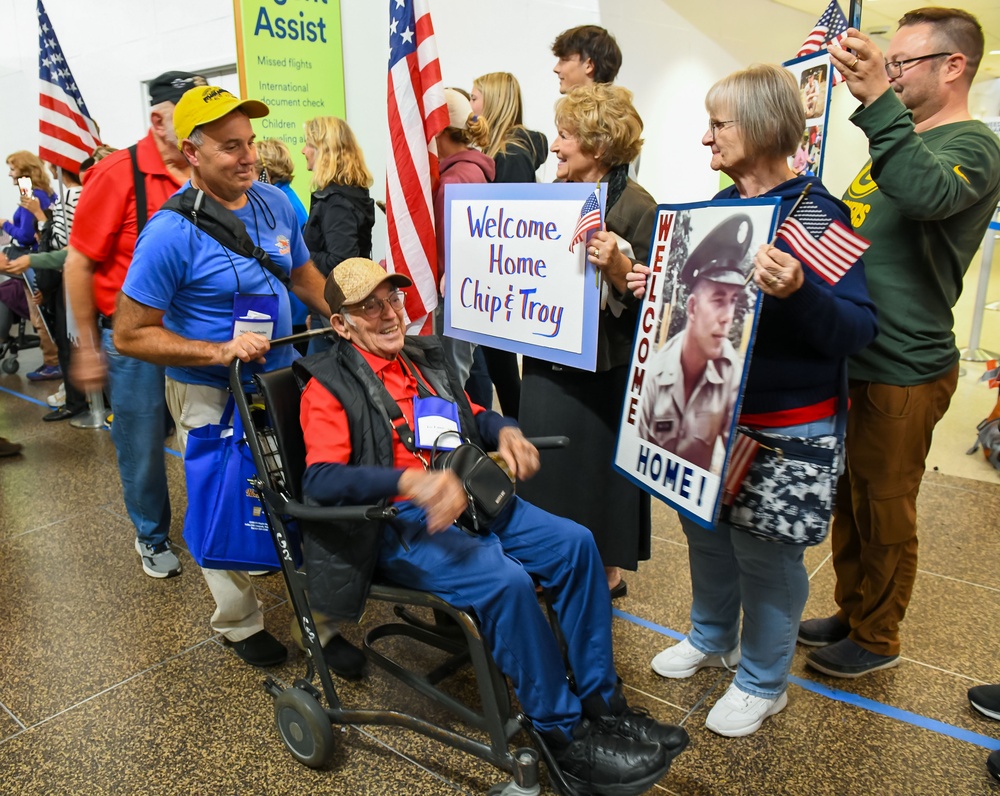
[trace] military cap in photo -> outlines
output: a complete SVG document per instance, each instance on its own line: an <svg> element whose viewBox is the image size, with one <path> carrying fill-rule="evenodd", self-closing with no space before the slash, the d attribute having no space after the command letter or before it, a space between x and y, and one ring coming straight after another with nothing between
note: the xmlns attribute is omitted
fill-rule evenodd
<svg viewBox="0 0 1000 796"><path fill-rule="evenodd" d="M698 279L705 279L715 282L736 285L744 285L746 276L742 265L751 241L753 226L750 217L744 213L737 213L721 222L704 237L691 253L681 270L679 276L680 281L690 286Z"/></svg>

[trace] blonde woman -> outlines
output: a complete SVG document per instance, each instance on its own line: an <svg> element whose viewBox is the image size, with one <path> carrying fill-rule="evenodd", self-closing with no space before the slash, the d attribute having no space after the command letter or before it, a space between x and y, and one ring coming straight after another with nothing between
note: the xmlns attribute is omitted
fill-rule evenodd
<svg viewBox="0 0 1000 796"><path fill-rule="evenodd" d="M304 240L316 266L325 277L344 260L354 257L370 258L372 251L372 231L375 219L374 203L369 194L373 178L366 165L363 153L351 129L344 120L330 116L313 118L305 123L305 145L302 152L306 159L307 167L312 174L312 194L309 215L303 231ZM311 318L312 328L329 327L329 319L313 314ZM310 353L326 348L325 341L313 340L310 344Z"/></svg>
<svg viewBox="0 0 1000 796"><path fill-rule="evenodd" d="M496 166L496 172L493 183L534 183L536 170L543 164L547 156L548 145L546 137L542 133L525 128L522 121L522 99L518 80L509 72L495 72L485 74L475 79L470 99L473 112L486 120L489 126L489 139L484 150L485 154L493 158ZM520 400L521 378L516 354L482 346L480 350L498 397L504 415L517 419Z"/></svg>
<svg viewBox="0 0 1000 796"><path fill-rule="evenodd" d="M635 263L646 263L656 215L656 201L628 176L628 166L641 152L643 125L627 89L609 84L594 84L570 90L556 105L557 136L550 150L557 156L557 179L593 184L599 180L607 197L603 230L592 236L586 256L602 273L609 290L608 300L599 317L596 372L587 372L524 356L519 422L527 436L568 435L573 447L562 451L541 451L543 466L536 477L517 486L520 495L553 513L573 519L592 530L605 567L611 598L624 597L628 591L620 569L637 570L638 562L650 558L651 531L649 495L611 470L639 306L627 289L626 277Z"/></svg>
<svg viewBox="0 0 1000 796"><path fill-rule="evenodd" d="M536 181L535 172L547 158L548 142L542 133L525 128L522 119L522 98L518 81L512 74L505 72L494 72L485 74L475 79L470 99L473 112L485 118L489 126L489 138L484 150L485 154L493 158L496 164L496 174L493 183L532 183Z"/></svg>

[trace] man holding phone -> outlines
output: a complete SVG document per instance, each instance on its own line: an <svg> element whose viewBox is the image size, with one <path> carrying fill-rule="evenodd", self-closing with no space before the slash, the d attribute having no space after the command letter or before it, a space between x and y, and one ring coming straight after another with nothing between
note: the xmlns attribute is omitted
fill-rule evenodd
<svg viewBox="0 0 1000 796"><path fill-rule="evenodd" d="M872 242L864 258L869 291L878 309L880 334L870 346L850 361L850 404L846 446L846 470L838 485L832 540L838 610L833 616L801 622L798 641L818 648L806 657L808 666L834 677L852 678L899 664L899 625L905 615L917 571L916 499L935 426L946 410L957 384L959 355L955 342L952 309L962 289L962 280L1000 200L1000 139L969 113L968 94L984 50L983 31L974 16L960 9L926 7L904 14L884 56L869 38L851 27L840 47L828 47L832 60L861 106L850 118L868 137L870 159L844 195L856 230Z"/></svg>

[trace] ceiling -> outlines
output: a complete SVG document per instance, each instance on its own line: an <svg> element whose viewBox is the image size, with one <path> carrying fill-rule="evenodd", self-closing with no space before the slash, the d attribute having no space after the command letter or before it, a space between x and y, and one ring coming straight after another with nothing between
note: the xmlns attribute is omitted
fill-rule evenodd
<svg viewBox="0 0 1000 796"><path fill-rule="evenodd" d="M725 47L738 63L783 61L793 57L810 30L827 6L829 0L661 0L670 8L707 36ZM884 49L897 27L898 19L907 11L937 2L942 5L959 5L953 0L863 0L862 31L871 34L876 44ZM1000 54L990 55L991 50L1000 50L1000 0L963 0L961 6L977 17L984 30L986 41L984 57L975 82L1000 78ZM849 11L849 0L837 0L845 16ZM621 0L600 0L617 8L622 6Z"/></svg>
<svg viewBox="0 0 1000 796"><path fill-rule="evenodd" d="M959 6L977 17L985 35L985 52L976 80L995 78L1000 78L1000 3L996 0L964 0ZM936 3L930 0L864 0L862 7L862 31L869 35L885 34L878 38L890 39L897 27L898 21L907 11L927 5L953 5L947 2ZM771 0L776 4L786 6L818 17L826 7L828 0ZM849 0L839 0L842 9L846 15L849 10ZM990 55L990 50L997 53Z"/></svg>

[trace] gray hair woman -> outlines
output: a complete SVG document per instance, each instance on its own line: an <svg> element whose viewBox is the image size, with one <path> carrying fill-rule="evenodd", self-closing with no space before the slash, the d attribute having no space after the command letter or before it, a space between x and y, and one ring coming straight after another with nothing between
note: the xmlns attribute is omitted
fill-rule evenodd
<svg viewBox="0 0 1000 796"><path fill-rule="evenodd" d="M684 640L658 654L652 661L653 670L667 678L687 678L703 667L737 666L733 684L707 715L706 727L722 736L737 737L754 733L766 718L781 711L787 703L787 683L799 622L809 590L802 546L764 541L721 521L710 532L682 517L681 524L688 540L692 586L691 631ZM874 307L868 296L862 262L858 262L833 286L798 261L783 242L762 245L753 258L753 279L764 296L739 424L773 433L806 438L833 434L846 358L864 348L878 333ZM809 198L827 216L849 224L850 212L813 177L798 177L789 165L804 129L804 112L796 82L788 71L775 65L755 65L724 78L711 88L705 101L710 123L701 142L711 150L711 167L728 175L735 184L719 193L716 199L747 199L760 196L780 197L780 218L786 217L807 184L811 187ZM643 295L648 268L639 265L628 281L636 295Z"/></svg>

